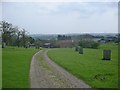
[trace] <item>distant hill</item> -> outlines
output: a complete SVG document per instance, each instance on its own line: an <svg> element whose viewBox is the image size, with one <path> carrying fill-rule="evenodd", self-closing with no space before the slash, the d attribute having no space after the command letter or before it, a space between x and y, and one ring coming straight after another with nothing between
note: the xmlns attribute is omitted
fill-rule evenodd
<svg viewBox="0 0 120 90"><path fill-rule="evenodd" d="M56 40L58 35L54 34L33 34L29 36L33 37L35 39L40 38L38 39L45 40Z"/></svg>
<svg viewBox="0 0 120 90"><path fill-rule="evenodd" d="M60 35L62 35L71 36L72 40L78 40L80 36L80 35L85 34L89 34L93 36L97 36L110 37L114 37L118 34L116 33L72 33L70 34L31 34L30 36L34 38L35 39L40 38L38 39L45 40L57 40L57 36Z"/></svg>

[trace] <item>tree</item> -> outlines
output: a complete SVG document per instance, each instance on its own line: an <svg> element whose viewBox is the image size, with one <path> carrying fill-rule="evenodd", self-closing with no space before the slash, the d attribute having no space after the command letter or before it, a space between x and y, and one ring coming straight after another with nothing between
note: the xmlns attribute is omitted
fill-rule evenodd
<svg viewBox="0 0 120 90"><path fill-rule="evenodd" d="M22 32L17 29L16 33L17 37L17 38L16 42L18 47L20 47L20 37L22 34Z"/></svg>
<svg viewBox="0 0 120 90"><path fill-rule="evenodd" d="M2 21L0 24L1 24L2 32L2 39L3 43L6 43L6 45L11 45L12 43L12 36L16 35L15 34L15 29L12 24L5 21Z"/></svg>
<svg viewBox="0 0 120 90"><path fill-rule="evenodd" d="M22 29L21 32L21 39L22 45L25 49L26 47L28 42L27 38L28 40L27 34L25 33L27 33L25 29Z"/></svg>
<svg viewBox="0 0 120 90"><path fill-rule="evenodd" d="M88 34L84 34L80 36L80 40L79 45L80 46L84 48L98 48L99 44L99 43L94 41L93 38L93 36Z"/></svg>
<svg viewBox="0 0 120 90"><path fill-rule="evenodd" d="M14 45L19 47L22 46L25 48L28 47L28 44L33 43L34 43L34 39L31 37L27 35L27 31L25 29L21 29L16 26L13 26L12 24L5 21L1 21L0 24L0 31L2 31L2 41L4 46L4 44L8 45L12 45L13 46Z"/></svg>
<svg viewBox="0 0 120 90"><path fill-rule="evenodd" d="M62 36L60 35L58 35L58 40L62 40Z"/></svg>
<svg viewBox="0 0 120 90"><path fill-rule="evenodd" d="M57 39L58 37L58 40L71 40L71 36L62 35L58 35Z"/></svg>
<svg viewBox="0 0 120 90"><path fill-rule="evenodd" d="M31 37L28 37L28 40L30 43L31 44L35 43L35 39Z"/></svg>
<svg viewBox="0 0 120 90"><path fill-rule="evenodd" d="M84 48L98 48L99 44L99 43L89 39L90 40L85 39L81 39L83 40L80 40L79 45L80 46Z"/></svg>

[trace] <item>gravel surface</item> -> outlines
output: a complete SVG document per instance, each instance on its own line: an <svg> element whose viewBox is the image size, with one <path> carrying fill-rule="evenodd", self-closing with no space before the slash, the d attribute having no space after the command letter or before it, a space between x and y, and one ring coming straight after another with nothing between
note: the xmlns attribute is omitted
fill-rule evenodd
<svg viewBox="0 0 120 90"><path fill-rule="evenodd" d="M42 51L44 50L42 50L38 52L33 56L30 68L30 87L33 88L91 88L90 86L84 83L84 81L80 80L74 76L58 65L48 58L47 53L48 50Z"/></svg>

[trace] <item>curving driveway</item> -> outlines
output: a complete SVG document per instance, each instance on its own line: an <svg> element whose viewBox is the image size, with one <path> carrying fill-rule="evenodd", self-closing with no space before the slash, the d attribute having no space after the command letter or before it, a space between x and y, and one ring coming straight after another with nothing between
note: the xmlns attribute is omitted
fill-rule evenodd
<svg viewBox="0 0 120 90"><path fill-rule="evenodd" d="M33 56L30 68L30 88L91 88L90 86L84 83L84 81L80 80L74 76L58 65L48 58L47 53L48 50L42 51L44 50L42 50L38 52Z"/></svg>

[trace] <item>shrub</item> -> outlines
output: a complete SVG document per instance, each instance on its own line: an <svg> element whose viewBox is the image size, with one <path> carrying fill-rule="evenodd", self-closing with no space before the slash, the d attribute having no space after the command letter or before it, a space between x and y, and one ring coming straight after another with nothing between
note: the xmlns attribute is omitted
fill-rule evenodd
<svg viewBox="0 0 120 90"><path fill-rule="evenodd" d="M76 46L75 49L75 51L79 51L80 46Z"/></svg>
<svg viewBox="0 0 120 90"><path fill-rule="evenodd" d="M97 49L99 47L99 43L98 42L94 42L92 45L92 49L93 48Z"/></svg>
<svg viewBox="0 0 120 90"><path fill-rule="evenodd" d="M87 39L82 40L84 39L80 40L79 45L80 46L84 48L96 48L94 49L98 48L99 44L99 43L94 41L90 39L89 40Z"/></svg>

